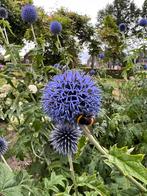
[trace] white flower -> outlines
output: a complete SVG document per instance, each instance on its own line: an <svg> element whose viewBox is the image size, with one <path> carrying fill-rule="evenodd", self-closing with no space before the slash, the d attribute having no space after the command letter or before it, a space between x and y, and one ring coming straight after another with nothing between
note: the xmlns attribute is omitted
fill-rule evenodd
<svg viewBox="0 0 147 196"><path fill-rule="evenodd" d="M38 90L36 86L34 85L29 85L28 88L30 92L35 94L37 91Z"/></svg>

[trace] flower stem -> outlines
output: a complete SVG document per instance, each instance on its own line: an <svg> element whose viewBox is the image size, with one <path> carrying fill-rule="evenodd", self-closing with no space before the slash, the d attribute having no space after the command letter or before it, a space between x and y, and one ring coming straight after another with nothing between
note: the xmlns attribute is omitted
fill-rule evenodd
<svg viewBox="0 0 147 196"><path fill-rule="evenodd" d="M4 28L3 28L6 40L7 44L9 44L9 40L7 34L5 26Z"/></svg>
<svg viewBox="0 0 147 196"><path fill-rule="evenodd" d="M33 25L31 23L31 28L34 40L34 41L37 47L37 45L38 45L35 33Z"/></svg>
<svg viewBox="0 0 147 196"><path fill-rule="evenodd" d="M103 148L103 147L100 146L99 142L95 140L95 139L91 134L87 126L81 126L81 127L83 130L85 134L89 139L92 144L96 147L101 154L105 155L105 157L109 159L109 154L108 150ZM130 180L133 184L135 184L138 189L142 192L147 192L147 189L134 178L133 177L129 175L125 175L126 179L127 177L129 181ZM123 173L120 168L116 165L114 163L115 167L117 167L119 171L123 174Z"/></svg>
<svg viewBox="0 0 147 196"><path fill-rule="evenodd" d="M12 170L6 161L3 155L1 155L1 158L9 170L12 172Z"/></svg>
<svg viewBox="0 0 147 196"><path fill-rule="evenodd" d="M6 48L8 48L9 51L12 58L12 62L15 64L17 64L17 62L11 50L10 43L9 45L9 40L7 34L5 26L2 30L1 26L0 28L2 35Z"/></svg>
<svg viewBox="0 0 147 196"><path fill-rule="evenodd" d="M98 150L101 154L108 156L108 150L107 150L100 146L100 145L91 134L87 126L82 126L83 129L86 136L89 138L90 142L94 144L94 145Z"/></svg>
<svg viewBox="0 0 147 196"><path fill-rule="evenodd" d="M59 35L57 35L57 41L59 45L59 48L62 49L62 47L59 37Z"/></svg>
<svg viewBox="0 0 147 196"><path fill-rule="evenodd" d="M75 174L73 164L72 158L71 154L68 154L68 158L70 169L71 174L74 186L76 196L78 196L77 184L76 183Z"/></svg>

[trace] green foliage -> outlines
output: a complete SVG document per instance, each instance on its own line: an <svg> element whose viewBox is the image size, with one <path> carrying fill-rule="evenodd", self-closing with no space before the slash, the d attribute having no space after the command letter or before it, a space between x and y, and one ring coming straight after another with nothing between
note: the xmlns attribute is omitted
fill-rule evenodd
<svg viewBox="0 0 147 196"><path fill-rule="evenodd" d="M98 25L101 25L103 19L108 15L112 15L116 20L116 24L119 25L121 23L125 23L127 25L127 29L126 34L130 33L130 31L133 35L135 33L137 29L136 28L136 23L138 19L141 12L139 8L135 5L135 3L129 0L114 0L112 4L108 4L104 9L99 11L98 13L97 22L98 20Z"/></svg>
<svg viewBox="0 0 147 196"><path fill-rule="evenodd" d="M147 170L141 163L142 159L143 161L144 156L141 154L134 155L130 155L129 150L125 147L119 149L115 146L111 148L110 147L109 155L110 153L108 160L109 158L109 162L112 163L117 166L122 173L126 176L132 176L138 179L144 183L145 184L147 184Z"/></svg>
<svg viewBox="0 0 147 196"><path fill-rule="evenodd" d="M94 196L98 195L105 196L112 195L121 196L132 195L136 196L142 194L140 190L134 184L129 181L133 176L136 183L147 184L147 143L147 109L146 111L147 83L146 72L139 72L135 70L135 66L133 60L139 52L132 51L133 55L126 58L123 55L124 44L121 36L118 30L117 22L110 14L105 17L101 26L96 34L94 27L89 22L89 18L64 9L56 10L49 18L42 9L38 8L39 18L34 27L37 39L37 45L28 54L29 62L25 63L21 60L19 53L22 46L17 44L24 35L27 40L32 40L33 38L30 27L23 24L24 23L12 26L11 21L0 21L2 27L4 25L9 33L10 43L15 42L14 44L7 44L5 37L1 38L1 42L6 50L6 55L10 56L9 62L4 62L4 66L0 71L0 134L7 137L10 144L6 157L12 165L13 156L18 164L27 160L28 164L21 166L20 171L16 167L12 173L5 165L0 162L0 194L8 196L18 195L43 196L51 195L60 196L75 196L76 192L73 183L73 177L71 177L67 158L55 153L49 141L50 132L53 128L52 121L42 111L41 101L42 91L46 83L55 75L64 71L51 66L56 63L64 64L68 64L69 68L74 67L78 62L78 54L85 43L89 49L90 56L94 56L102 50L99 39L107 46L107 50L105 51L106 61L119 59L126 63L126 67L123 73L124 79L118 80L108 77L105 68L100 70L93 78L102 90L102 104L100 114L96 119L96 123L90 127L91 134L95 137L104 148L108 149L108 156L102 156L83 134L79 141L77 154L73 158L73 163L75 171L75 176L78 195ZM49 23L53 20L58 20L62 23L63 29L62 33L58 37L52 35L49 30ZM14 9L14 15L20 16L20 6L18 1L10 2L3 1L2 3L8 8L11 14ZM114 1L118 8L115 13L120 13L121 8L128 8L136 10L133 3L126 1L120 3L120 1ZM133 80L128 80L130 73L134 76ZM111 4L109 8L110 13L114 8ZM16 36L21 29L22 31L21 36ZM25 4L26 0L20 3ZM121 20L123 22L124 13ZM18 17L14 21L15 25ZM139 51L143 50L142 46ZM14 31L15 27L19 27Z"/></svg>

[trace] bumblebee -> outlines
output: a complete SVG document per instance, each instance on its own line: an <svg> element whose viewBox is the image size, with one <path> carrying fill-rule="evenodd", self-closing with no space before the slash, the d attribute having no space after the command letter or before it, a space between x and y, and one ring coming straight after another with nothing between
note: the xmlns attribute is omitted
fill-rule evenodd
<svg viewBox="0 0 147 196"><path fill-rule="evenodd" d="M78 116L77 119L77 123L81 125L85 125L90 126L94 124L95 120L93 116L89 116L83 115L82 114Z"/></svg>

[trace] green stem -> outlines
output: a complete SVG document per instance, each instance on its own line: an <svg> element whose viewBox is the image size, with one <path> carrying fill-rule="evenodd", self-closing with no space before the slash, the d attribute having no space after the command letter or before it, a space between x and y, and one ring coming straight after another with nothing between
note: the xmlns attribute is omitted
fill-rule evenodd
<svg viewBox="0 0 147 196"><path fill-rule="evenodd" d="M42 160L45 160L43 158L36 153L33 145L33 142L31 140L31 147L34 155L38 158Z"/></svg>
<svg viewBox="0 0 147 196"><path fill-rule="evenodd" d="M37 45L38 45L35 33L33 25L31 23L31 28L34 40L34 41L37 47Z"/></svg>
<svg viewBox="0 0 147 196"><path fill-rule="evenodd" d="M2 29L0 26L0 28L2 35L2 36L4 40L4 42L6 46L6 49L7 47L9 51L12 58L12 62L15 64L17 64L17 62L11 50L11 48L9 44L9 41L5 27Z"/></svg>
<svg viewBox="0 0 147 196"><path fill-rule="evenodd" d="M61 41L60 43L59 35L57 35L57 39L59 46L59 48L62 48Z"/></svg>
<svg viewBox="0 0 147 196"><path fill-rule="evenodd" d="M5 26L4 28L3 28L6 40L7 44L9 44L9 40L7 34Z"/></svg>
<svg viewBox="0 0 147 196"><path fill-rule="evenodd" d="M6 161L3 155L1 155L1 158L9 170L12 172L12 170Z"/></svg>
<svg viewBox="0 0 147 196"><path fill-rule="evenodd" d="M0 28L4 42L6 43L6 38L2 28L0 26Z"/></svg>
<svg viewBox="0 0 147 196"><path fill-rule="evenodd" d="M86 136L87 136L91 143L95 144L94 145L98 150L101 154L108 156L108 150L106 150L102 147L100 145L91 134L87 126L82 126L83 129Z"/></svg>
<svg viewBox="0 0 147 196"><path fill-rule="evenodd" d="M81 126L81 127L83 130L85 134L93 145L96 147L101 154L105 155L105 157L109 159L109 153L107 149L105 149L102 147L100 145L91 134L87 126ZM134 178L133 177L128 175L129 176L125 176L134 184L135 184L138 189L142 192L147 192L147 189ZM123 173L119 167L118 166L114 164L115 166L116 167L117 167L119 171L123 174Z"/></svg>
<svg viewBox="0 0 147 196"><path fill-rule="evenodd" d="M147 192L147 189L143 186L131 176L126 176L130 181L136 185L137 188L138 186L138 190L139 188L141 192Z"/></svg>
<svg viewBox="0 0 147 196"><path fill-rule="evenodd" d="M68 154L68 158L70 169L71 174L74 186L76 196L78 196L78 192L77 187L75 176L73 164L72 158L71 154Z"/></svg>

